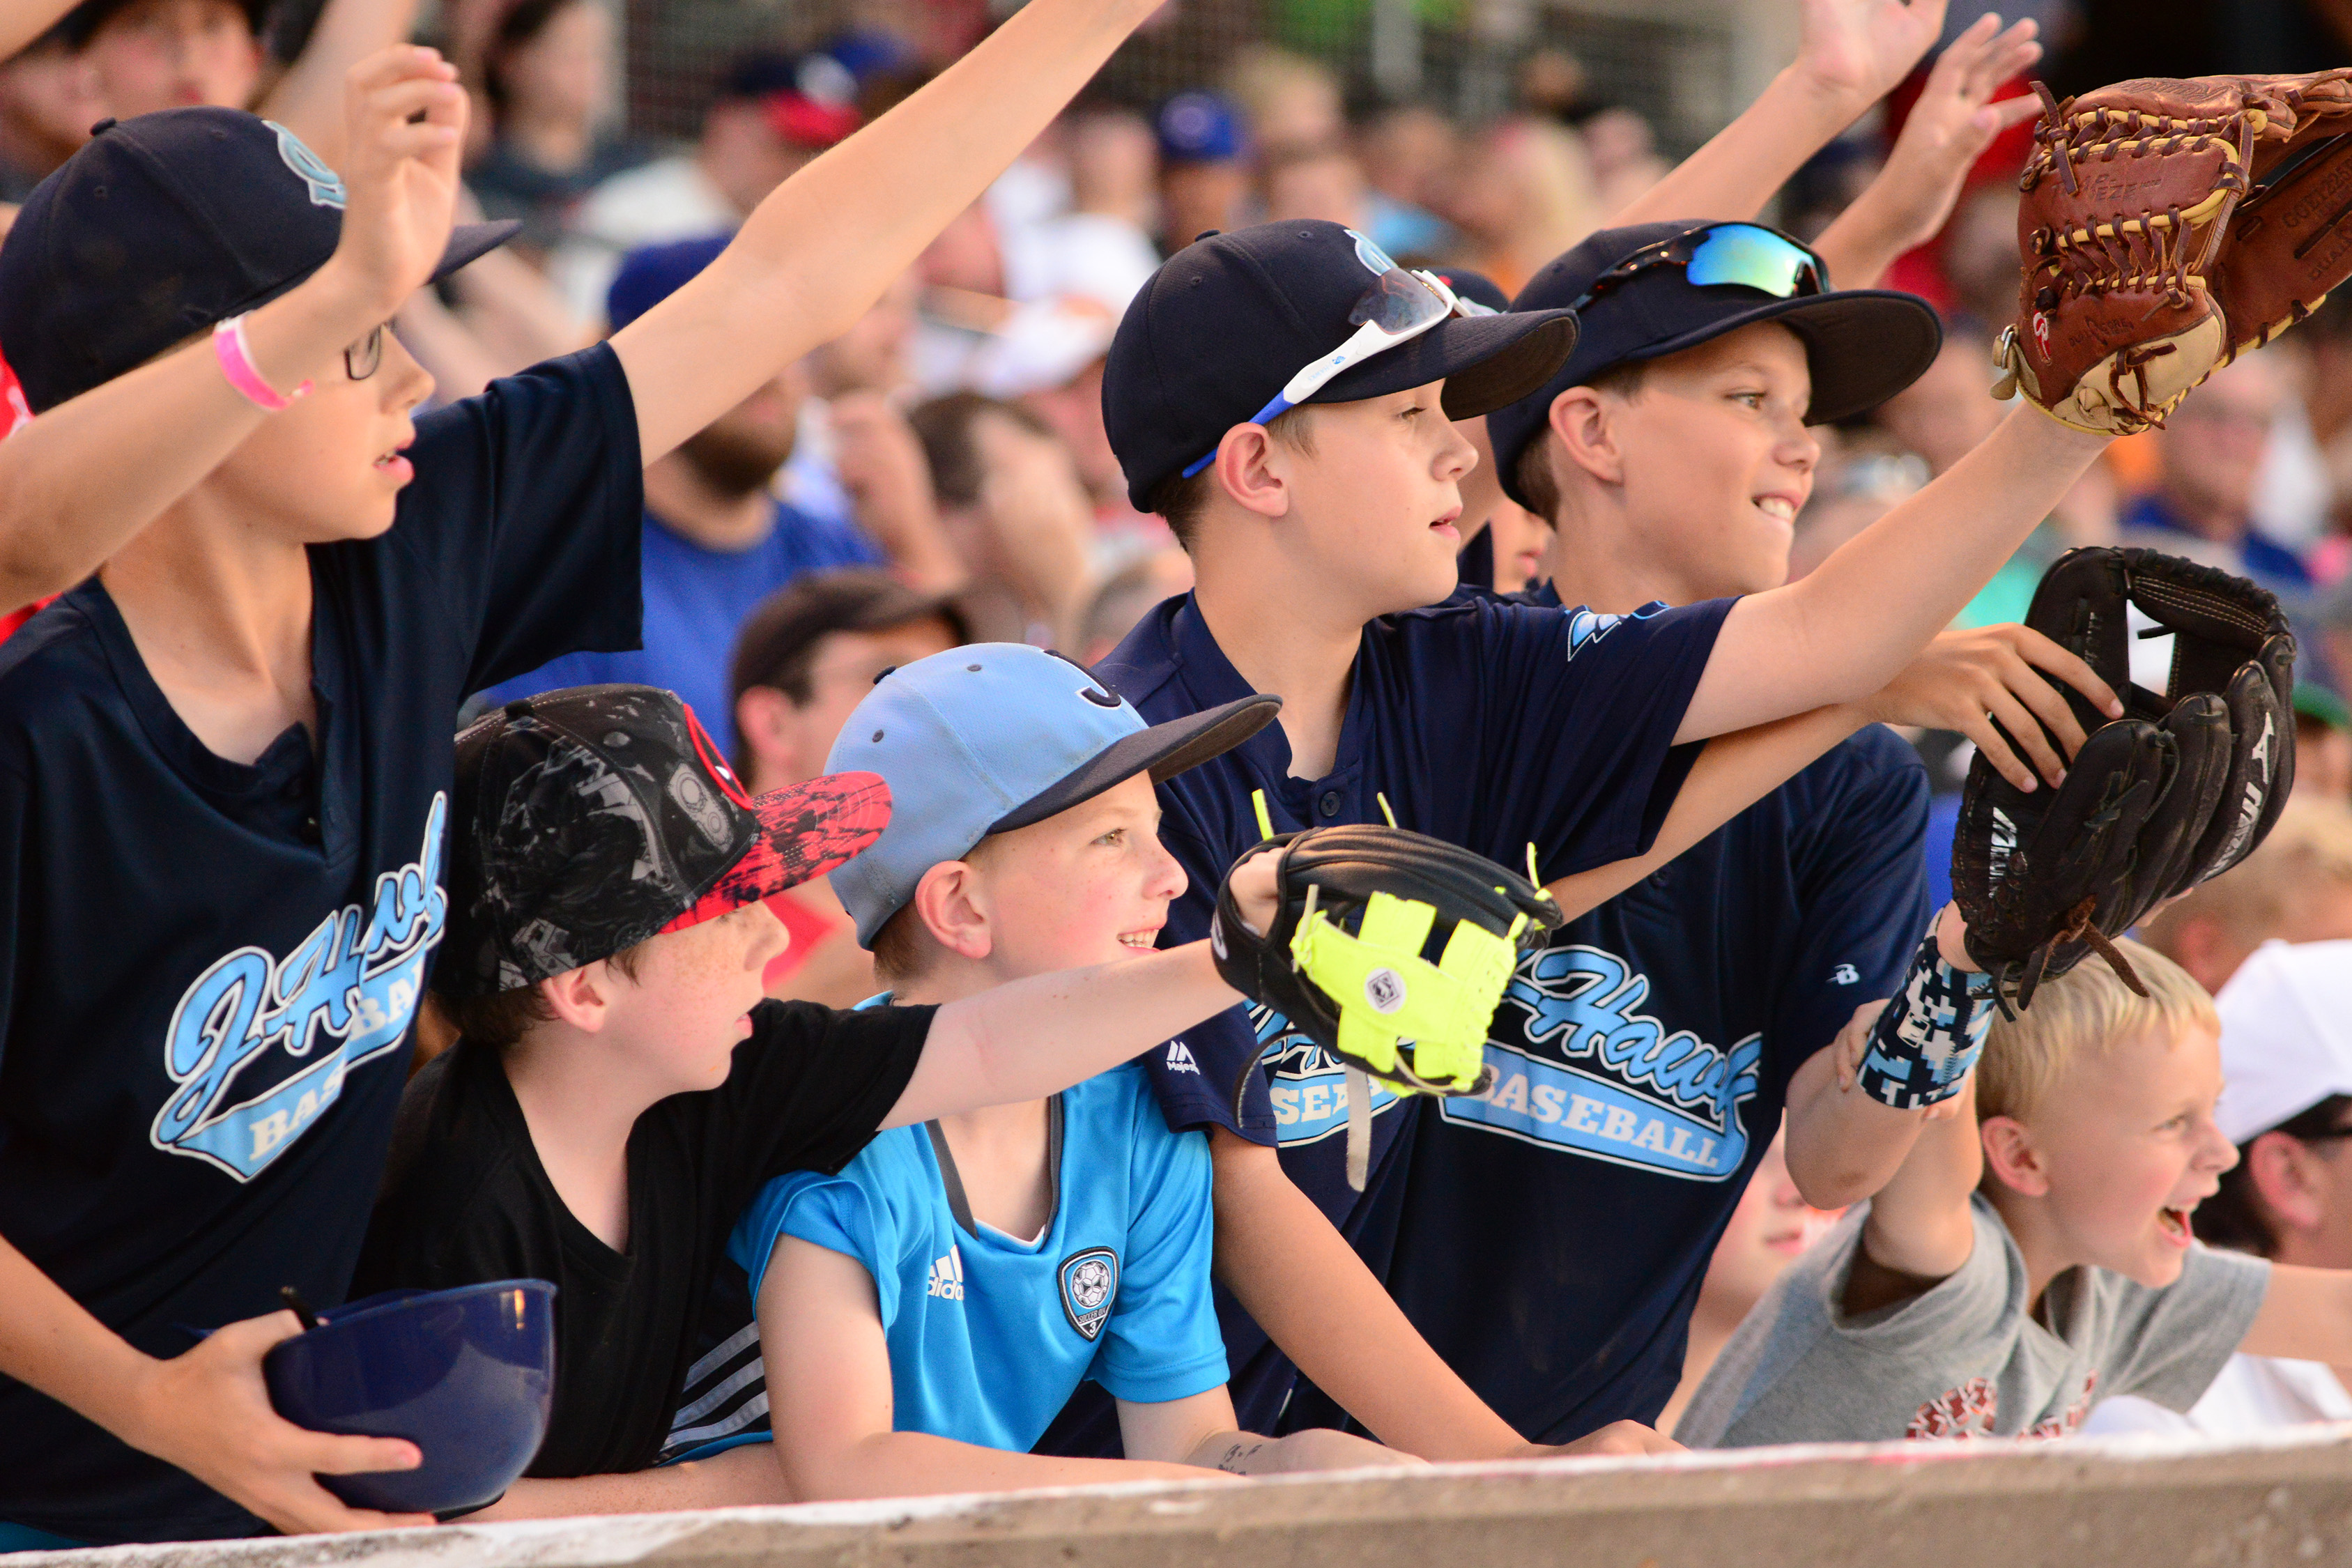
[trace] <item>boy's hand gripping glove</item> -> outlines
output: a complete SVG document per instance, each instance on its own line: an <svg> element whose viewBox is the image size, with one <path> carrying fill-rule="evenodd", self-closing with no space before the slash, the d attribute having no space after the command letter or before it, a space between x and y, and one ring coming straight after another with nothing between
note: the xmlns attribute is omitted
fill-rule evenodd
<svg viewBox="0 0 2352 1568"><path fill-rule="evenodd" d="M2013 386L2061 422L2095 434L2123 435L2161 425L2188 392L2222 364L2307 316L2352 270L2343 176L2352 163L2352 68L2305 75L2132 79L2059 102L2037 81L2045 107L2021 180L2019 233L2022 264L2019 313L1995 350L2003 398Z"/></svg>
<svg viewBox="0 0 2352 1568"><path fill-rule="evenodd" d="M1265 852L1276 855L1277 910L1271 931L1256 933L1241 919L1227 877L1211 928L1212 949L1221 978L1246 996L1270 1007L1350 1068L1349 1171L1351 1183L1361 1190L1369 1143L1370 1089L1356 1074L1377 1077L1401 1093L1478 1093L1492 1079L1483 1058L1492 1017L1520 955L1564 920L1549 892L1467 849L1410 831L1374 825L1349 825L1275 837L1244 853L1235 865Z"/></svg>
<svg viewBox="0 0 2352 1568"><path fill-rule="evenodd" d="M2240 862L2269 831L2292 788L2294 733L2290 702L2295 645L2273 596L2248 581L2151 550L2100 548L2072 550L2051 567L2037 590L2025 623L2084 658L2126 701L2126 716L2111 721L2072 689L2063 689L2088 738L2057 790L2018 791L1979 757L1970 765L1953 849L1954 896L1968 924L1968 955L1994 976L2002 1012L2029 1005L2041 979L2064 973L2095 949L2135 992L2142 988L2113 942L2164 901ZM2131 682L2129 648L2137 638L2169 635L2174 642L2165 690L2157 693Z"/></svg>

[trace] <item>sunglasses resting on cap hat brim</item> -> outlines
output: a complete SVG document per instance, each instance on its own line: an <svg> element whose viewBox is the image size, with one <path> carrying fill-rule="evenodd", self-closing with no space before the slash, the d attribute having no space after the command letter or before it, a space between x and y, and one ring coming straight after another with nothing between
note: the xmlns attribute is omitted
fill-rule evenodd
<svg viewBox="0 0 2352 1568"><path fill-rule="evenodd" d="M750 805L762 829L751 847L695 904L660 929L665 934L725 915L833 871L872 845L889 824L891 797L886 780L869 772L848 772L819 777L751 798Z"/></svg>
<svg viewBox="0 0 2352 1568"><path fill-rule="evenodd" d="M1269 694L1254 694L1202 711L1157 724L1121 738L1035 796L1011 810L989 826L991 835L1033 825L1078 805L1138 774L1148 773L1157 784L1239 746L1272 721L1280 710L1281 699Z"/></svg>

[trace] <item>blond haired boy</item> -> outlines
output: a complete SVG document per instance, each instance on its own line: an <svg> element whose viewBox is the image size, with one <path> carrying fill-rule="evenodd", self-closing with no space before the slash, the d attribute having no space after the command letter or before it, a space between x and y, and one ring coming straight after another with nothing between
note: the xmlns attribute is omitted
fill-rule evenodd
<svg viewBox="0 0 2352 1568"><path fill-rule="evenodd" d="M2333 1362L2352 1358L2352 1271L2298 1268L2205 1248L2192 1238L2189 1215L2239 1157L2213 1120L2221 1084L2218 1019L2210 998L2185 971L2146 946L2119 944L2149 994L2136 996L2096 958L2043 986L2016 1020L1995 1020L1975 1076L1958 1095L1922 1111L1917 1141L1894 1179L1779 1280L1725 1350L1676 1431L1691 1446L1721 1447L1806 1441L2067 1435L2102 1398L2131 1393L2179 1411L2194 1403L2233 1352ZM1869 1010L1841 1037L1842 1061L1857 1059ZM1957 920L1947 911L1942 946L1955 952Z"/></svg>
<svg viewBox="0 0 2352 1568"><path fill-rule="evenodd" d="M2218 993L2258 946L2273 939L2296 943L2352 938L2352 805L2335 800L2298 796L2286 805L2273 831L2244 862L2161 908L2141 929L2147 942L2182 966L2208 990Z"/></svg>

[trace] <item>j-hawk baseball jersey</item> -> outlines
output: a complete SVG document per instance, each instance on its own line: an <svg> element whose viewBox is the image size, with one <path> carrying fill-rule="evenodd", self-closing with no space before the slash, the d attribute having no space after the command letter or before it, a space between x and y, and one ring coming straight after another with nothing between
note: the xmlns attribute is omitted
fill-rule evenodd
<svg viewBox="0 0 2352 1568"><path fill-rule="evenodd" d="M412 481L383 536L310 548L317 742L291 727L249 766L215 755L183 723L148 672L111 597L96 580L67 594L0 647L0 1232L101 1321L151 1355L175 1356L194 1343L181 1325L209 1328L278 1310L284 1285L324 1308L344 1300L405 1078L409 1026L446 919L445 846L457 709L468 692L577 647L626 647L636 640L641 468L633 405L620 361L601 346L530 370L417 421ZM244 1510L23 1384L0 1377L0 1519L91 1542L222 1537L262 1529Z"/></svg>
<svg viewBox="0 0 2352 1568"><path fill-rule="evenodd" d="M1334 764L1321 779L1290 777L1288 741L1277 723L1223 756L1160 784L1163 840L1189 874L1188 892L1171 907L1162 940L1171 945L1205 936L1224 868L1260 837L1250 797L1262 789L1276 833L1341 823L1381 823L1383 795L1400 825L1523 868L1531 843L1547 880L1641 853L1649 846L1699 748L1671 743L1732 601L1612 616L1512 604L1465 591L1437 606L1376 619L1363 631ZM1277 1145L1289 1175L1351 1241L1380 1223L1376 1199L1411 1121L1384 1089L1373 1089L1372 1181L1360 1195L1344 1180L1346 1092L1341 1065L1265 1011L1233 1008L1143 1058L1171 1126L1225 1126L1257 1142ZM1155 723L1251 694L1187 595L1157 606L1097 672ZM1291 1373L1238 1308L1223 1301L1237 1409L1245 1430L1274 1431Z"/></svg>
<svg viewBox="0 0 2352 1568"><path fill-rule="evenodd" d="M1141 1069L1130 1065L1087 1080L1058 1096L1050 1121L1053 1212L1038 1237L1017 1239L971 1217L945 1142L929 1124L884 1131L836 1176L799 1173L772 1181L749 1208L730 1243L730 1257L748 1273L754 1300L777 1240L790 1234L857 1260L873 1277L888 1345L896 1430L922 1432L1002 1450L1027 1451L1084 1380L1126 1401L1157 1404L1211 1391L1226 1382L1227 1367L1210 1297L1213 1232L1210 1158L1202 1133L1170 1131Z"/></svg>

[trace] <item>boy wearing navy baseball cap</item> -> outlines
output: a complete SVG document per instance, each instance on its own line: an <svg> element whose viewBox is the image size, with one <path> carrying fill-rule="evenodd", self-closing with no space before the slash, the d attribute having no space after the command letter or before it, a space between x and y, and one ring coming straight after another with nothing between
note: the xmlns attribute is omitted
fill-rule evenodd
<svg viewBox="0 0 2352 1568"><path fill-rule="evenodd" d="M1672 814L1701 741L1875 693L1910 661L2103 447L2036 415L2009 421L1986 448L1863 534L1804 582L1749 597L1605 614L1454 598L1459 489L1474 451L1449 422L1513 403L1546 384L1570 357L1575 314L1568 309L1465 318L1442 283L1399 269L1360 237L1329 224L1294 221L1203 239L1170 260L1128 310L1108 358L1106 421L1138 504L1165 514L1192 555L1199 586L1149 616L1100 670L1149 717L1164 718L1259 689L1285 696L1281 725L1162 790L1167 840L1179 857L1213 864L1256 839L1251 794L1265 792L1276 830L1378 818L1382 796L1400 824L1499 858L1523 858L1531 840L1544 875L1559 879L1641 855L1695 819ZM1328 1223L1374 1252L1391 1216L1347 1188L1336 1142L1349 1117L1342 1068L1276 1019L1234 1013L1188 1035L1198 1072L1153 1071L1171 1123L1213 1128L1227 1215L1228 1284L1306 1373L1370 1429L1426 1455L1505 1451L1519 1438L1465 1389L1385 1374L1395 1358L1348 1342L1366 1329L1394 1343L1393 1306ZM1934 352L1938 331L1924 302L1883 293L1872 307L1882 360L1914 372ZM1769 252L1744 258L1737 285L1778 300L1823 290L1818 269ZM1265 1372L1240 1402L1244 1420L1279 1406L1290 1373L1245 1330L1230 1347ZM1374 1114L1370 1163L1376 1175L1402 1151L1409 1118ZM1205 931L1211 907L1194 895L1171 909L1171 936ZM1342 1291L1349 1310L1299 1311L1307 1269L1327 1300ZM1816 752L1759 773L1747 802ZM1321 1215L1274 1194L1286 1173ZM1643 268L1685 268L1690 258L1664 250ZM1650 461L1704 462L1688 452L1648 455Z"/></svg>
<svg viewBox="0 0 2352 1568"><path fill-rule="evenodd" d="M1787 1108L1789 1165L1811 1203L1832 1209L1865 1196L1899 1164L1917 1119L1836 1089L1828 1047L1855 1007L1897 991L1926 921L1924 773L1912 750L1874 720L1976 728L1990 756L2009 757L1985 710L1998 701L2015 732L2042 737L2021 715L2028 705L2072 746L2083 737L2065 703L2025 660L2060 671L2102 705L2113 696L2079 660L2021 626L1948 636L1908 678L1821 732L1823 755L1640 886L1570 921L1521 971L1495 1022L1490 1092L1443 1102L1416 1130L1392 1251L1371 1261L1423 1335L1518 1432L1556 1442L1620 1419L1654 1422L1681 1375L1688 1318L1716 1240ZM1739 280L1735 269L1775 254L1791 269L1819 263L1797 242L1756 225L1658 223L1599 233L1538 271L1517 303L1530 311L1576 305L1581 331L1575 353L1541 388L1485 418L1506 500L1537 504L1558 530L1534 603L1609 614L1770 590L1785 582L1790 519L1808 499L1818 447L1807 425L1867 409L1918 371L1916 355L1890 359L1885 346L1921 323L1903 298L1869 292L1774 294ZM1685 1043L1657 1057L1607 1047L1634 1034Z"/></svg>
<svg viewBox="0 0 2352 1568"><path fill-rule="evenodd" d="M1236 1429L1210 1285L1213 1237L1210 1156L1200 1133L1169 1130L1140 1067L1129 1063L1061 1090L886 1131L844 1167L780 1177L751 1203L728 1247L757 1306L761 1368L713 1357L688 1399L704 1443L772 1441L793 1497L803 1500L969 1491L1139 1479L1199 1479L1201 1467L1246 1473L1412 1462L1362 1439L1327 1430L1267 1440ZM1062 657L1015 645L980 644L935 655L887 675L852 714L828 763L887 779L896 811L880 841L832 878L895 1005L941 1006L940 1016L1058 971L1112 975L1143 962L1187 876L1159 841L1154 786L1247 741L1278 704L1257 695L1153 725ZM1055 1458L1029 1451L1082 1380L1095 1381L1118 1401L1125 1459ZM1150 1036L1142 1019L1122 1016L1116 1032L1130 1043ZM1160 961L1206 956L1197 941L1156 955Z"/></svg>
<svg viewBox="0 0 2352 1568"><path fill-rule="evenodd" d="M112 1542L383 1524L328 1494L314 1476L414 1464L409 1444L301 1432L269 1410L258 1370L262 1352L299 1326L277 1296L289 1284L322 1308L344 1300L404 1076L409 1026L448 914L440 878L456 710L467 694L567 652L635 642L642 469L855 317L1050 119L1150 7L1148 0L1038 0L923 89L771 195L716 263L608 342L496 384L484 395L416 419L430 381L383 325L413 290L499 235L451 228L467 106L453 68L429 49L387 49L351 72L348 157L331 170L289 132L231 110L178 110L107 127L32 195L0 252L0 339L38 417L0 447L0 602L69 589L0 651L0 1521L77 1542Z"/></svg>
<svg viewBox="0 0 2352 1568"><path fill-rule="evenodd" d="M433 986L463 1036L409 1084L353 1289L440 1289L509 1277L556 1283L556 1383L547 1439L495 1517L681 1508L789 1499L768 1449L646 1472L663 1454L730 1230L763 1184L792 1170L838 1171L877 1131L1049 1094L1129 1058L1232 1000L1203 952L1097 953L1108 966L1038 984L853 1012L762 999L762 972L788 938L764 900L868 850L894 816L890 786L866 766L750 797L690 708L668 691L617 684L553 691L494 710L458 737L451 821L448 932ZM1226 745L1267 721L1276 704L1265 698L1168 727L1163 744ZM1073 689L1081 673L1050 659Z"/></svg>

